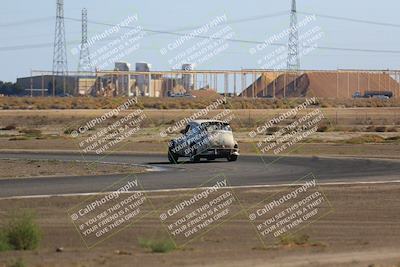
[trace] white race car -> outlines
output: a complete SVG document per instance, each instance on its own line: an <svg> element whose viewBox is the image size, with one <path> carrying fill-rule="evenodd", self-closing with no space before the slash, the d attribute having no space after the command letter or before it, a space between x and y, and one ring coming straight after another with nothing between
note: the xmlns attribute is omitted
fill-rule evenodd
<svg viewBox="0 0 400 267"><path fill-rule="evenodd" d="M171 163L177 163L180 157L190 157L191 161L195 162L199 162L201 158L205 158L209 160L214 160L217 158L225 158L229 161L236 161L239 155L239 151L238 144L235 140L229 123L215 120L195 120L188 123L185 128L181 132L181 136L169 142L168 158Z"/></svg>

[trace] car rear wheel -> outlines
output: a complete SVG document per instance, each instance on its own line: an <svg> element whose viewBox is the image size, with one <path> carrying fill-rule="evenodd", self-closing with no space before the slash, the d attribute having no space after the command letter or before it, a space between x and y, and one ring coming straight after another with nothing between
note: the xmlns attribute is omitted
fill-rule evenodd
<svg viewBox="0 0 400 267"><path fill-rule="evenodd" d="M173 164L177 164L178 162L179 156L170 150L168 152L168 158L169 162Z"/></svg>
<svg viewBox="0 0 400 267"><path fill-rule="evenodd" d="M228 155L227 160L230 162L232 162L237 160L238 158L238 156L233 154L229 156Z"/></svg>
<svg viewBox="0 0 400 267"><path fill-rule="evenodd" d="M192 156L190 159L191 161L196 163L200 162L201 159L200 156Z"/></svg>
<svg viewBox="0 0 400 267"><path fill-rule="evenodd" d="M192 151L192 155L190 156L190 160L193 162L197 163L200 162L200 157L201 156L197 155L197 149L193 148L194 147L194 143L192 143L190 147L191 151Z"/></svg>

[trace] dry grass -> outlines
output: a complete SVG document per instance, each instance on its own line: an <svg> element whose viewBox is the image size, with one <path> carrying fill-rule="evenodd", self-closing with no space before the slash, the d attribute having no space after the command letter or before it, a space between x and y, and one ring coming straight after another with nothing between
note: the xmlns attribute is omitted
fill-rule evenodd
<svg viewBox="0 0 400 267"><path fill-rule="evenodd" d="M0 109L6 110L11 109L109 109L114 108L123 103L128 99L124 97L110 98L76 97L57 98L49 97L2 97L0 100ZM167 109L196 109L203 108L210 104L216 98L198 98L194 99L168 98L156 98L140 97L138 107L143 108L164 110ZM261 99L241 98L238 97L234 98L228 98L229 104L225 105L234 109L277 109L292 108L303 102L305 98L277 99ZM323 108L338 107L400 107L400 99L383 100L377 99L346 99L342 100L338 99L319 99L318 106Z"/></svg>
<svg viewBox="0 0 400 267"><path fill-rule="evenodd" d="M329 108L325 109L321 109L325 118L320 124L320 132L330 131L359 132L397 132L400 124L400 108L362 108L352 109ZM58 126L62 127L61 132L66 132L66 134L75 128L92 119L100 116L108 111L91 109L92 110L7 110L0 111L0 126L5 133L17 129L35 129L46 128L57 129ZM264 123L276 116L288 110L281 109L235 109L230 112L235 116L231 123L235 130L245 129L246 130L255 127ZM148 118L142 126L146 128L170 126L180 120L190 116L197 111L189 109L183 110L162 110L146 109L144 112ZM128 113L124 112L117 116L109 119L106 123L111 124ZM223 111L221 109L209 112L208 117L212 117ZM279 125L281 127L289 124L297 118L292 118L287 120ZM300 112L298 118L306 113ZM13 130L8 126L13 125Z"/></svg>
<svg viewBox="0 0 400 267"><path fill-rule="evenodd" d="M84 139L127 115L129 111L123 112L117 116L113 117L98 125L91 130L74 139L70 137L70 133L94 118L102 116L107 110L91 109L89 110L6 110L0 111L0 139L1 146L5 149L30 149L50 147L54 149L78 149L78 142ZM379 143L384 144L399 144L398 138L400 130L400 108L358 108L354 109L336 108L324 108L320 109L326 118L319 123L318 132L306 139L301 143L324 143L349 144ZM183 119L191 116L198 110L166 110L146 109L144 112L148 118L142 122L140 131L125 142L121 143L121 147L128 151L137 150L137 146L144 148L148 151L165 151L167 141L174 137L178 136L178 132L163 138L155 138L161 131ZM231 123L235 135L241 146L242 151L255 153L254 148L244 149L246 144L254 144L265 136L260 135L255 139L249 137L248 133L273 118L287 111L283 109L235 109L230 112L235 116ZM305 115L307 111L302 111L294 118L289 119L268 130L266 134L271 134L288 125L297 119ZM209 113L207 117L212 117L223 111L216 110ZM373 139L362 137L368 134L381 136Z"/></svg>

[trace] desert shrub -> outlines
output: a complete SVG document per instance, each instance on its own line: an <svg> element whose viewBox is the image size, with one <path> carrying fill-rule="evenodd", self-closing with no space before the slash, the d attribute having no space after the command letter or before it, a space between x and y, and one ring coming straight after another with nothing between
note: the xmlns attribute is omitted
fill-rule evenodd
<svg viewBox="0 0 400 267"><path fill-rule="evenodd" d="M323 103L319 106L321 106L321 108L329 108L330 107L327 103Z"/></svg>
<svg viewBox="0 0 400 267"><path fill-rule="evenodd" d="M348 131L351 132L360 132L361 130L357 127L353 127Z"/></svg>
<svg viewBox="0 0 400 267"><path fill-rule="evenodd" d="M375 127L375 132L386 132L387 128L384 126L379 126Z"/></svg>
<svg viewBox="0 0 400 267"><path fill-rule="evenodd" d="M12 248L10 244L9 245L7 237L4 231L2 229L0 232L0 252L3 251L11 250Z"/></svg>
<svg viewBox="0 0 400 267"><path fill-rule="evenodd" d="M176 247L174 243L169 239L163 239L155 240L151 239L139 238L139 243L140 247L149 249L154 253L165 253L174 250Z"/></svg>
<svg viewBox="0 0 400 267"><path fill-rule="evenodd" d="M41 131L38 129L22 129L18 132L25 134L27 136L29 136L36 137L41 135Z"/></svg>
<svg viewBox="0 0 400 267"><path fill-rule="evenodd" d="M13 137L9 138L9 141L20 141L29 140L29 138L25 136L15 136L17 137Z"/></svg>
<svg viewBox="0 0 400 267"><path fill-rule="evenodd" d="M269 127L266 132L266 135L270 135L274 134L274 133L279 131L280 130L279 127L273 126L274 127Z"/></svg>
<svg viewBox="0 0 400 267"><path fill-rule="evenodd" d="M304 245L308 243L309 241L309 236L305 234L301 234L291 235L287 234L289 235L282 235L280 238L280 244L283 245Z"/></svg>
<svg viewBox="0 0 400 267"><path fill-rule="evenodd" d="M352 144L356 144L373 143L381 143L385 142L385 138L381 137L382 136L369 134L367 135L363 135L359 137L357 137L351 138L346 141L346 143Z"/></svg>
<svg viewBox="0 0 400 267"><path fill-rule="evenodd" d="M76 130L70 127L69 127L64 130L64 134L69 135Z"/></svg>
<svg viewBox="0 0 400 267"><path fill-rule="evenodd" d="M11 130L15 130L16 129L16 125L12 124L11 124L9 125L8 125L1 129L2 130L9 130L7 131Z"/></svg>
<svg viewBox="0 0 400 267"><path fill-rule="evenodd" d="M392 136L394 137L389 137L384 140L391 141L400 141L400 136Z"/></svg>
<svg viewBox="0 0 400 267"><path fill-rule="evenodd" d="M317 129L317 132L327 132L329 129L328 125L324 124L323 125L319 125Z"/></svg>
<svg viewBox="0 0 400 267"><path fill-rule="evenodd" d="M387 130L388 129L384 126L376 126L370 125L372 126L368 126L366 129L367 132L386 132Z"/></svg>
<svg viewBox="0 0 400 267"><path fill-rule="evenodd" d="M11 267L25 267L26 265L24 261L22 260L24 259L19 258L11 262L6 266Z"/></svg>
<svg viewBox="0 0 400 267"><path fill-rule="evenodd" d="M366 127L365 131L368 132L375 132L375 127L373 126L369 126L367 127Z"/></svg>
<svg viewBox="0 0 400 267"><path fill-rule="evenodd" d="M18 250L31 250L37 248L41 239L41 233L39 227L36 223L34 219L35 215L31 212L24 211L26 212L19 212L12 214L8 224L4 227L3 232L8 243L13 249Z"/></svg>

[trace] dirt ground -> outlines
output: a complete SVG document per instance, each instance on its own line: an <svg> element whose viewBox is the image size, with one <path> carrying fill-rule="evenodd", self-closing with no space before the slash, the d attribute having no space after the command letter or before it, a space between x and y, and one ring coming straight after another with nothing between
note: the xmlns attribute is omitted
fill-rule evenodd
<svg viewBox="0 0 400 267"><path fill-rule="evenodd" d="M154 206L142 209L147 215L139 221L101 243L90 249L86 247L68 215L68 210L87 199L87 197L60 197L25 199L0 199L0 225L7 222L10 210L34 210L44 238L36 251L18 251L0 252L0 267L8 267L13 260L20 258L29 266L73 266L216 266L228 267L256 266L357 266L370 267L387 266L400 267L400 220L399 183L388 184L332 185L321 187L330 203L330 213L301 229L294 234L310 237L306 242L299 244L291 243L287 244L276 238L265 244L249 221L247 213L240 213L186 245L167 253L154 253L140 244L139 239L149 239L164 240L169 238L165 227L160 223L159 212L165 204L186 194L185 191L146 193ZM400 141L375 143L349 143L345 140L371 133L385 139L399 136L400 128L399 108L365 108L353 109L323 109L332 125L328 132L317 132L311 139L297 145L288 155L313 155L400 158ZM105 110L1 110L0 118L0 151L80 151L78 143L87 137L71 138L68 130L75 129L94 117L104 114ZM99 174L131 172L142 172L141 168L122 165L101 165L90 168L85 163L45 161L27 161L0 160L1 177L45 176L69 173L73 175ZM192 114L194 110L146 110L149 119L139 133L112 150L127 153L148 152L167 152L167 138L154 138L156 134L181 118ZM256 154L256 140L248 140L248 131L284 110L234 110L238 120L233 123L239 128L235 132L242 154ZM279 187L233 189L241 204L234 203L236 209L246 210L283 189ZM64 252L55 252L61 246Z"/></svg>
<svg viewBox="0 0 400 267"><path fill-rule="evenodd" d="M37 212L37 220L43 232L43 241L36 251L0 252L0 266L4 266L15 258L22 258L30 266L183 266L364 266L400 266L400 204L398 198L400 190L400 183L385 184L325 186L320 187L331 204L332 210L325 216L301 229L299 233L309 236L309 241L301 245L285 245L277 241L263 246L245 214L239 214L183 247L167 253L153 253L139 245L138 238L159 238L167 236L166 231L161 225L157 212L151 213L139 221L91 249L86 248L67 214L68 209L86 199L86 197L56 197L37 199L22 199L0 200L0 215L3 222L7 219L8 212L15 209L31 209ZM235 193L242 202L242 207L247 208L270 196L286 188L274 187L269 188L235 189ZM153 193L146 193L154 205L154 211L161 210L160 205L177 197L176 193ZM56 252L57 247L64 247L64 252ZM179 196L185 193L180 191Z"/></svg>
<svg viewBox="0 0 400 267"><path fill-rule="evenodd" d="M69 161L45 160L0 159L0 179L5 178L15 178L55 176L78 176L93 175L131 173L139 173L147 171L145 167L135 166L120 164L105 164Z"/></svg>
<svg viewBox="0 0 400 267"><path fill-rule="evenodd" d="M322 112L327 119L321 123L327 127L324 131L317 132L302 141L290 154L305 155L345 155L375 157L377 149L381 155L392 157L400 156L400 108L323 108ZM79 143L85 140L108 125L116 121L117 117L110 118L106 123L97 126L92 130L73 138L69 133L93 119L102 115L108 110L0 110L0 150L80 150ZM196 110L146 110L145 111L147 118L140 127L140 130L112 149L113 151L128 152L167 152L167 141L178 136L177 132L161 138L160 133L168 127L176 123L181 119L192 115ZM249 132L267 121L273 117L286 111L281 109L247 110L242 109L232 110L235 116L231 123L234 130L234 136L238 140L242 154L257 153L256 144L266 137L261 134L254 138L249 138ZM372 135L377 142L366 141L363 137ZM222 110L217 110L210 113L210 117L217 114Z"/></svg>
<svg viewBox="0 0 400 267"><path fill-rule="evenodd" d="M376 158L400 158L400 144L335 144L307 143L296 146L295 150L290 151L290 153L282 153L282 155L286 155L331 156L350 156ZM68 140L28 140L13 142L0 139L0 151L78 151L76 144ZM134 143L130 142L122 145L114 151L121 153L167 153L168 150L167 143L163 142L142 142ZM240 151L241 154L257 154L258 152L254 143L239 143ZM52 149L46 149L49 145Z"/></svg>

